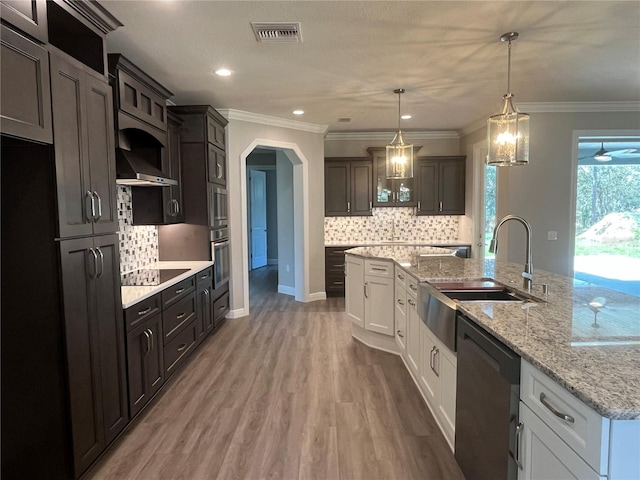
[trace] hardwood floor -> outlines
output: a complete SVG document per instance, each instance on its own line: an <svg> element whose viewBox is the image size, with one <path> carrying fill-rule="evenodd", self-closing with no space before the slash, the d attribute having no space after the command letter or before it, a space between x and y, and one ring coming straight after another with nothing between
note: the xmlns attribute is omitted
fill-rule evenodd
<svg viewBox="0 0 640 480"><path fill-rule="evenodd" d="M351 338L349 321L344 312L344 297L304 304L295 302L292 297L276 293L276 275L272 266L252 272L250 284L251 316L229 320L195 352L189 363L165 389L155 403L117 443L88 477L93 480L132 479L198 480L203 479L364 479L464 479L451 452L399 357L370 349Z"/></svg>

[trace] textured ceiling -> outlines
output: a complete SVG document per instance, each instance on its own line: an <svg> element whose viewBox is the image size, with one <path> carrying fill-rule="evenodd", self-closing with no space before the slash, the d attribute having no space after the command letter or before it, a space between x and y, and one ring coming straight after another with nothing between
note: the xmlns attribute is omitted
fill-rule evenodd
<svg viewBox="0 0 640 480"><path fill-rule="evenodd" d="M520 32L520 39L513 44L511 89L517 102L591 102L640 101L640 2L636 1L411 1L278 1L100 1L124 26L107 36L108 51L122 53L174 93L175 104L204 104L329 126L329 131L361 131L394 130L397 125L397 97L391 91L402 86L408 92L402 96L402 111L414 117L402 123L404 130L459 130L496 112L506 91L507 45L498 41L501 34L512 30ZM257 44L250 25L252 21L300 22L303 43ZM212 72L223 65L235 73L225 79ZM298 107L306 112L301 118L290 113ZM337 123L340 116L353 118L350 123Z"/></svg>

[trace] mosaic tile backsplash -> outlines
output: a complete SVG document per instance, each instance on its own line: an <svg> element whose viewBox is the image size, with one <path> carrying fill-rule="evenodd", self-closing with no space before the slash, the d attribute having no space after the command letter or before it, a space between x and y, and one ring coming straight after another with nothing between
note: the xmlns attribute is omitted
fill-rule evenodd
<svg viewBox="0 0 640 480"><path fill-rule="evenodd" d="M394 240L421 243L455 242L459 240L459 216L415 216L413 208L405 207L387 207L383 208L373 208L373 216L333 217L324 217L325 244L339 243L364 244Z"/></svg>
<svg viewBox="0 0 640 480"><path fill-rule="evenodd" d="M158 227L154 226L132 226L132 216L131 187L127 186L117 185L117 192L119 231L120 258L121 266L121 273L123 273L137 269L158 261L159 260L158 241Z"/></svg>

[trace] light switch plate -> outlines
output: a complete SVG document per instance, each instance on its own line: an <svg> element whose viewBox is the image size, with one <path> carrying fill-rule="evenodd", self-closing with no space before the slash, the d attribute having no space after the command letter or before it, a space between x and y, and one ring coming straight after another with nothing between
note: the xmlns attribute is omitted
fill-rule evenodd
<svg viewBox="0 0 640 480"><path fill-rule="evenodd" d="M557 235L557 231L548 231L548 240L557 240L558 236Z"/></svg>

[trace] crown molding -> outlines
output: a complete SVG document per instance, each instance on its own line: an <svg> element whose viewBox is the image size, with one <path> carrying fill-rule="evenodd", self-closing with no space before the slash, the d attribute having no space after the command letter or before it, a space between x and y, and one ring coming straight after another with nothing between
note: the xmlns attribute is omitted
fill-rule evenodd
<svg viewBox="0 0 640 480"><path fill-rule="evenodd" d="M363 141L379 140L390 141L396 131L376 132L357 132L329 132L325 137L325 141L342 141L365 140ZM403 131L403 137L407 140L417 141L422 140L445 139L459 139L461 135L456 131L417 131L411 132Z"/></svg>
<svg viewBox="0 0 640 480"><path fill-rule="evenodd" d="M233 109L215 109L229 121L234 120L243 121L285 128L315 133L325 134L328 128L328 125L320 125L285 119L254 113Z"/></svg>
<svg viewBox="0 0 640 480"><path fill-rule="evenodd" d="M520 111L528 113L552 113L556 112L560 113L564 112L569 113L592 112L629 112L640 111L640 101L616 101L612 102L534 102L528 103L518 102L517 106Z"/></svg>

